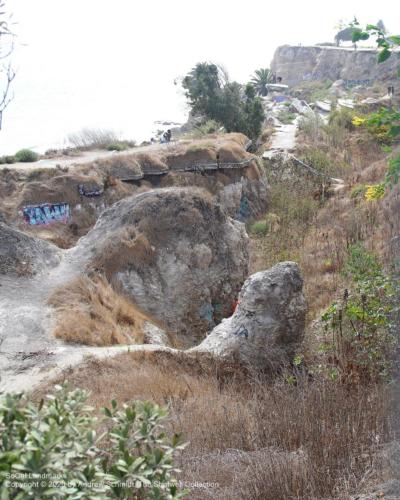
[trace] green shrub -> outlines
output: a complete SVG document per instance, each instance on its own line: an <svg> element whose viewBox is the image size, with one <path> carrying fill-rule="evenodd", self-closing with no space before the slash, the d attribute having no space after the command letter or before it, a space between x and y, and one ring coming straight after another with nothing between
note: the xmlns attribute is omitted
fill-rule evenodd
<svg viewBox="0 0 400 500"><path fill-rule="evenodd" d="M222 129L223 131L223 125L219 122L215 120L209 119L211 120L207 120L203 123L195 128L195 135L197 135L201 136L202 135L213 134L218 132Z"/></svg>
<svg viewBox="0 0 400 500"><path fill-rule="evenodd" d="M356 185L352 190L350 194L350 198L355 199L365 198L364 197L365 193L367 189L366 185L362 184L358 184L360 185Z"/></svg>
<svg viewBox="0 0 400 500"><path fill-rule="evenodd" d="M370 280L375 280L383 276L381 267L375 255L369 252L360 243L349 246L348 255L344 268L344 275L350 278L357 283Z"/></svg>
<svg viewBox="0 0 400 500"><path fill-rule="evenodd" d="M304 132L304 134L314 141L316 141L321 138L321 136L324 125L323 119L321 117L318 113L310 112L299 120L299 129Z"/></svg>
<svg viewBox="0 0 400 500"><path fill-rule="evenodd" d="M384 273L375 256L368 252L361 244L350 246L348 258L344 266L343 275L349 279L351 287L345 290L342 301L336 301L330 306L322 317L323 323L328 336L332 340L324 346L324 350L329 356L328 371L330 375L341 380L362 381L376 381L382 378L386 380L390 378L391 356L395 341L390 329L390 317L393 306L392 301L393 287L391 281Z"/></svg>
<svg viewBox="0 0 400 500"><path fill-rule="evenodd" d="M257 221L250 225L250 232L256 235L261 236L267 234L267 233L269 229L268 224L266 220L260 220L262 221Z"/></svg>
<svg viewBox="0 0 400 500"><path fill-rule="evenodd" d="M162 499L181 498L186 492L179 492L173 481L173 474L177 471L172 464L176 451L182 449L176 437L170 445L163 434L161 422L166 416L166 410L150 402L136 402L118 409L116 401L112 401L112 409L105 409L105 433L97 437L95 429L97 419L92 416L93 409L86 405L87 393L79 389L68 391L67 385L56 386L56 392L38 405L28 401L23 394L5 394L0 399L0 498L86 498L153 498Z"/></svg>
<svg viewBox="0 0 400 500"><path fill-rule="evenodd" d="M324 131L326 134L329 142L331 146L338 148L338 147L342 148L347 137L349 132L355 130L355 126L353 122L355 115L354 110L346 108L339 108L332 110L329 116L328 124L324 127Z"/></svg>
<svg viewBox="0 0 400 500"><path fill-rule="evenodd" d="M126 143L122 142L118 142L116 143L112 143L108 145L107 145L106 149L109 151L123 151L127 149L128 147L128 145Z"/></svg>
<svg viewBox="0 0 400 500"><path fill-rule="evenodd" d="M3 157L2 156L1 163L4 164L12 164L16 162L17 161L15 157L16 156L8 155Z"/></svg>
<svg viewBox="0 0 400 500"><path fill-rule="evenodd" d="M318 100L324 100L330 96L329 89L333 83L329 80L323 82L319 81L313 81L303 82L299 85L296 88L292 93L295 96L308 102L314 102Z"/></svg>
<svg viewBox="0 0 400 500"><path fill-rule="evenodd" d="M339 169L324 151L318 148L313 148L308 150L301 158L304 162L325 175L332 176L339 174ZM317 180L321 181L321 177Z"/></svg>
<svg viewBox="0 0 400 500"><path fill-rule="evenodd" d="M288 124L292 123L296 116L295 114L287 110L283 110L279 112L278 117L279 121L280 121L284 124Z"/></svg>
<svg viewBox="0 0 400 500"><path fill-rule="evenodd" d="M31 162L35 162L39 159L39 155L33 151L29 149L20 149L15 155L16 160L19 162L27 162L27 163Z"/></svg>
<svg viewBox="0 0 400 500"><path fill-rule="evenodd" d="M352 131L356 128L353 123L353 119L355 115L354 111L348 108L338 108L330 112L328 123L330 127L337 127L351 131Z"/></svg>
<svg viewBox="0 0 400 500"><path fill-rule="evenodd" d="M309 99L310 102L321 101L319 100L324 100L330 97L330 95L329 90L332 85L333 82L330 80L326 80L323 82L318 82L319 84L319 88L317 88L313 91L311 93Z"/></svg>

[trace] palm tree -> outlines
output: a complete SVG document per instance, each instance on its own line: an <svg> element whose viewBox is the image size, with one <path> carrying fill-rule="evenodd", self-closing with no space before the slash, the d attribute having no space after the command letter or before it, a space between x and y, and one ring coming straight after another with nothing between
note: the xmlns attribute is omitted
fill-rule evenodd
<svg viewBox="0 0 400 500"><path fill-rule="evenodd" d="M268 94L267 84L271 82L272 78L272 74L270 70L266 68L262 68L255 71L253 77L251 78L251 82L254 86L258 95L265 96Z"/></svg>

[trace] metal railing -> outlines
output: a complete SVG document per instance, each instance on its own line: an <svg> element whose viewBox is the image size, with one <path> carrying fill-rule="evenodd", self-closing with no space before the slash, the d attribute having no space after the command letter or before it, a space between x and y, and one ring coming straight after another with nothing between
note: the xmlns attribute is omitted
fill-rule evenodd
<svg viewBox="0 0 400 500"><path fill-rule="evenodd" d="M200 173L212 170L237 169L244 168L257 158L254 155L240 162L222 162L198 163L181 167L172 167L167 170L157 171L153 171L148 173L144 173L135 175L128 178L120 178L120 180L125 181L129 181L140 180L146 177L154 175L162 175L166 174L170 172L196 172Z"/></svg>

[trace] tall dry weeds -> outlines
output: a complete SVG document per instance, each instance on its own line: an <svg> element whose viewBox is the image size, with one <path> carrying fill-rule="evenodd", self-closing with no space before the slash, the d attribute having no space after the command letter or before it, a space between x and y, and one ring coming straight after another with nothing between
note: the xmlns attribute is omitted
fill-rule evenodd
<svg viewBox="0 0 400 500"><path fill-rule="evenodd" d="M54 333L55 337L66 341L98 346L103 346L117 344L142 344L146 342L143 328L146 321L151 321L148 317L126 298L115 291L105 278L99 277L92 278L86 277L81 277L56 290L47 302L57 310Z"/></svg>
<svg viewBox="0 0 400 500"><path fill-rule="evenodd" d="M392 434L389 413L389 389L383 385L375 385L351 387L298 375L294 384L289 384L282 378L271 380L244 377L237 374L221 378L212 365L208 369L202 364L161 353L141 355L130 353L100 362L94 359L64 374L58 381L68 379L72 385L91 390L90 403L99 409L114 398L121 402L137 399L150 399L169 407L168 433L181 433L189 445L182 454L178 464L183 472L181 478L189 483L215 483L210 485L193 489L189 498L269 500L344 498L384 478L384 449Z"/></svg>

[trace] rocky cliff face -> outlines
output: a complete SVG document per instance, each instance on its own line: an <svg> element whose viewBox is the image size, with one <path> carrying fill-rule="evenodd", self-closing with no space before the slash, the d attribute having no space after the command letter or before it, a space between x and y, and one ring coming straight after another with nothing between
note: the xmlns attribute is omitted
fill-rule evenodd
<svg viewBox="0 0 400 500"><path fill-rule="evenodd" d="M119 200L155 187L199 187L207 190L231 217L242 221L265 214L268 203L268 183L264 169L246 149L248 138L242 134L223 134L190 141L184 141L162 147L139 148L128 153L118 154L88 162L75 164L65 168L45 169L38 167L27 171L14 169L0 170L0 217L11 226L52 242L63 248L71 247L92 228L102 211ZM61 220L47 216L47 212L53 212L61 203L68 212L67 216Z"/></svg>
<svg viewBox="0 0 400 500"><path fill-rule="evenodd" d="M248 238L243 224L228 217L219 204L215 204L207 191L194 188L172 188L153 190L124 199L103 212L96 225L85 237L81 238L75 250L83 262L89 262L92 269L102 273L119 285L130 298L143 310L166 325L169 330L178 333L184 345L191 346L224 317L231 315L233 304L248 273Z"/></svg>
<svg viewBox="0 0 400 500"><path fill-rule="evenodd" d="M333 81L341 79L345 80L365 82L369 80L371 84L375 81L385 82L395 79L398 62L398 58L392 57L382 64L377 64L377 51L372 50L314 46L292 46L287 45L278 47L270 67L276 75L282 77L282 84L295 85L305 81L321 81L329 79Z"/></svg>

